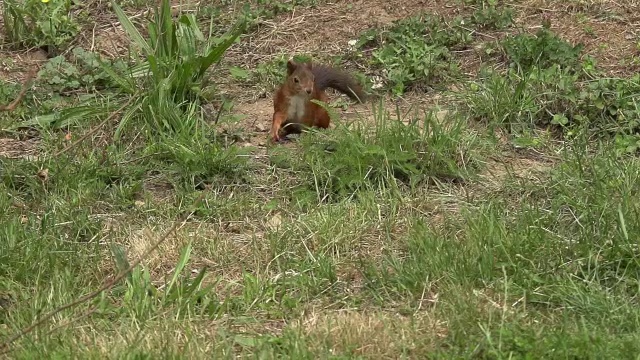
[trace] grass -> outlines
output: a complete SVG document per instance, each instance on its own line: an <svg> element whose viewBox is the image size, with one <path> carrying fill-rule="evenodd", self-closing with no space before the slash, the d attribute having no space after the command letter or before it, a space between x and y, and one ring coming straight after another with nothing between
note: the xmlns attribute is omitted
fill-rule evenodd
<svg viewBox="0 0 640 360"><path fill-rule="evenodd" d="M330 130L310 130L287 144L263 145L257 124L269 125L271 98L241 103L244 86L271 91L284 74L285 53L268 53L257 68L247 68L235 45L246 46L272 22L318 11L362 10L314 1L233 3L216 1L192 13L169 17L168 1L148 18L124 19L145 4L132 0L103 11L122 22L131 44L148 50L107 56L79 43L66 48L66 32L51 43L63 50L45 61L34 84L17 108L0 119L0 270L0 341L5 341L47 313L99 288L128 266L158 239L165 240L121 281L89 301L64 311L9 345L10 358L333 358L535 358L636 359L640 351L639 277L640 255L636 235L640 230L638 136L638 76L610 75L591 47L570 42L546 23L525 34L517 20L534 16L523 6L504 7L494 2L464 1L460 16L414 16L383 27L365 26L354 49L315 54L301 42L299 55L334 59L334 63L383 81L374 100L364 106L337 101L329 109L333 119ZM2 105L13 101L22 86L3 73L0 94ZM6 50L0 58L13 71L21 70L20 57ZM23 43L41 31L21 27ZM82 10L73 8L72 20L84 28ZM114 110L128 101L133 104L109 120ZM434 62L421 62L423 50L434 56ZM251 26L234 27L241 18ZM177 222L175 233L165 234ZM482 66L473 68L478 55ZM491 54L474 50L492 48Z"/></svg>

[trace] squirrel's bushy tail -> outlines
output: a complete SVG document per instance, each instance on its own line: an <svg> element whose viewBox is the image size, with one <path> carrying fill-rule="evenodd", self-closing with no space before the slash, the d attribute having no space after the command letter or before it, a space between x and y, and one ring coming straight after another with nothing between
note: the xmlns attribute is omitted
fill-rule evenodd
<svg viewBox="0 0 640 360"><path fill-rule="evenodd" d="M366 98L366 95L362 89L361 85L350 75L340 70L321 65L314 65L312 69L315 79L315 85L318 90L324 90L327 88L332 88L348 96L355 101L364 102Z"/></svg>

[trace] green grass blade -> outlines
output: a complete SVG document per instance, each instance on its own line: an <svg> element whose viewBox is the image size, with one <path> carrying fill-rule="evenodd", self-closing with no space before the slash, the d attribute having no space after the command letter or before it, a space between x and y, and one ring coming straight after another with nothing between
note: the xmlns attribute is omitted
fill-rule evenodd
<svg viewBox="0 0 640 360"><path fill-rule="evenodd" d="M116 2L112 0L111 4L115 12L117 17L125 31L128 35L143 51L147 55L153 53L152 49L147 42L129 19L120 6Z"/></svg>
<svg viewBox="0 0 640 360"><path fill-rule="evenodd" d="M207 70L212 64L217 62L221 60L223 54L236 40L240 36L244 30L245 25L243 21L238 25L237 25L235 30L228 35L228 38L218 45L213 49L204 57L200 59L200 68L197 74L197 78L201 78Z"/></svg>
<svg viewBox="0 0 640 360"><path fill-rule="evenodd" d="M177 282L179 277L182 273L186 266L189 260L192 249L192 245L188 244L182 251L178 262L175 269L171 280L167 286L166 293L170 294L173 288Z"/></svg>

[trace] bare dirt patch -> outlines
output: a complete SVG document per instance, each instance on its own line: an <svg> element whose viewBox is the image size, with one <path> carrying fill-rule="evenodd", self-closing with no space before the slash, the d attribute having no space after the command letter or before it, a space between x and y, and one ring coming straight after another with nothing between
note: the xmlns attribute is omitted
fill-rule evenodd
<svg viewBox="0 0 640 360"><path fill-rule="evenodd" d="M26 51L0 51L0 80L10 82L21 84L25 81L28 73L34 68L38 68L48 60L45 52L41 50L30 50Z"/></svg>
<svg viewBox="0 0 640 360"><path fill-rule="evenodd" d="M273 59L274 55L310 53L316 56L329 56L341 54L349 46L347 41L355 39L365 30L369 28L388 25L395 21L412 15L421 11L436 14L451 14L456 13L457 9L443 1L408 0L391 3L384 1L361 1L340 1L313 9L306 9L279 16L271 21L265 22L241 45L229 50L228 54L230 61L243 64L248 67L254 66L258 63Z"/></svg>
<svg viewBox="0 0 640 360"><path fill-rule="evenodd" d="M96 51L106 58L116 58L127 53L129 39L122 28L120 26L116 27L105 28L97 30L90 39L87 39L87 51Z"/></svg>
<svg viewBox="0 0 640 360"><path fill-rule="evenodd" d="M270 98L265 98L252 102L245 102L234 104L234 114L244 117L238 125L242 131L243 142L254 146L265 147L268 140L268 135L271 125L271 121L273 109L273 100Z"/></svg>
<svg viewBox="0 0 640 360"><path fill-rule="evenodd" d="M36 139L31 139L21 140L10 138L0 138L0 158L9 158L16 159L20 158L25 159L35 159L38 154L38 149L39 141Z"/></svg>
<svg viewBox="0 0 640 360"><path fill-rule="evenodd" d="M162 279L165 274L173 269L177 263L180 253L181 247L186 245L185 238L171 236L160 245L159 249L148 256L144 262L149 271L153 273L159 274L158 278ZM151 244L156 242L160 237L164 236L164 231L158 231L147 228L143 228L129 231L127 235L127 251L131 259L137 258L141 255L149 248Z"/></svg>
<svg viewBox="0 0 640 360"><path fill-rule="evenodd" d="M483 176L487 178L491 178L494 182L500 183L508 176L512 176L519 178L533 179L538 180L540 175L544 174L553 167L555 161L541 155L536 157L530 153L519 156L514 155L502 158L498 162L494 159L487 162L487 168L486 172Z"/></svg>

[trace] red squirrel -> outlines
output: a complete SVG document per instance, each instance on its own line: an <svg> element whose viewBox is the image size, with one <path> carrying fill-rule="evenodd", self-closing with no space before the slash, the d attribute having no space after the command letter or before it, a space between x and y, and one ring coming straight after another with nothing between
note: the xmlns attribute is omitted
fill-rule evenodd
<svg viewBox="0 0 640 360"><path fill-rule="evenodd" d="M361 87L353 77L339 70L327 66L315 65L310 62L303 63L292 60L287 61L287 77L285 81L276 92L274 98L274 110L270 135L273 141L277 142L281 139L280 131L284 137L292 133L300 133L303 126L325 128L329 127L330 119L328 112L321 106L311 101L313 99L327 103L328 99L325 89L330 87L348 96L352 99L361 102L365 101L365 94Z"/></svg>

